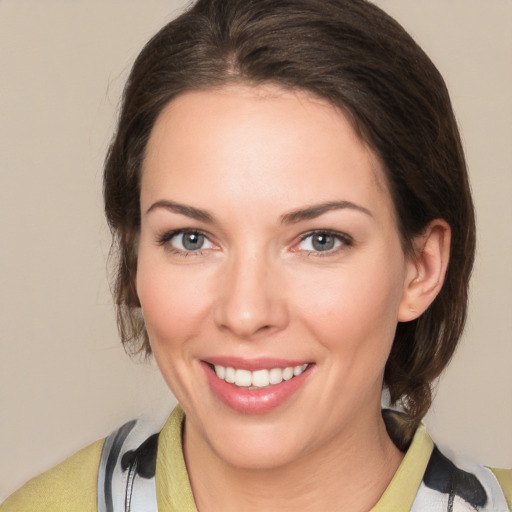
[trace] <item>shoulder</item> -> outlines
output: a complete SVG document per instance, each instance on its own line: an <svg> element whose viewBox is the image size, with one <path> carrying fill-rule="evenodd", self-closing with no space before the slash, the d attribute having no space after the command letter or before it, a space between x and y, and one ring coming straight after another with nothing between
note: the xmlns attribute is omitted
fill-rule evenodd
<svg viewBox="0 0 512 512"><path fill-rule="evenodd" d="M509 509L512 510L512 469L506 469L490 468L493 473L498 481L505 496Z"/></svg>
<svg viewBox="0 0 512 512"><path fill-rule="evenodd" d="M512 470L505 470L491 469L445 449L445 454L435 446L424 474L413 508L413 512L426 510L432 504L444 504L438 510L457 510L468 510L486 512L507 512L511 510Z"/></svg>
<svg viewBox="0 0 512 512"><path fill-rule="evenodd" d="M411 440L409 424L403 413L388 410L382 413L390 436L398 447L407 453L404 459L375 512L388 510L420 512L472 511L487 512L505 512L512 511L512 469L501 469L489 468L456 453L445 447L439 449L429 436L423 424L419 424Z"/></svg>
<svg viewBox="0 0 512 512"><path fill-rule="evenodd" d="M97 487L98 468L104 441L100 440L79 451L52 469L32 479L7 499L0 507L0 512L29 512L37 510L39 512L81 512L96 511L97 507L96 491Z"/></svg>
<svg viewBox="0 0 512 512"><path fill-rule="evenodd" d="M113 432L106 438L96 442L79 451L52 469L34 478L9 497L0 507L0 512L95 512L104 510L124 510L126 495L134 490L143 501L154 501L155 471L159 432L164 421L164 416L146 417L128 422Z"/></svg>

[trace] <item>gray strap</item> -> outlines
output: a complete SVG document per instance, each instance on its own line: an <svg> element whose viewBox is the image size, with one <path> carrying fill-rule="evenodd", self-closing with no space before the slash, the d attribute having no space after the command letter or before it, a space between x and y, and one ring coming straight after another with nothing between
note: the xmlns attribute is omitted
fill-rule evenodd
<svg viewBox="0 0 512 512"><path fill-rule="evenodd" d="M98 477L98 512L157 512L155 477L155 472L157 449L157 439L159 430L152 421L134 420L127 423L111 434L105 440L101 456Z"/></svg>
<svg viewBox="0 0 512 512"><path fill-rule="evenodd" d="M468 459L446 451L449 456L444 455L436 446L433 451L422 482L419 488L410 512L508 512L508 507L502 490L496 478L490 469Z"/></svg>

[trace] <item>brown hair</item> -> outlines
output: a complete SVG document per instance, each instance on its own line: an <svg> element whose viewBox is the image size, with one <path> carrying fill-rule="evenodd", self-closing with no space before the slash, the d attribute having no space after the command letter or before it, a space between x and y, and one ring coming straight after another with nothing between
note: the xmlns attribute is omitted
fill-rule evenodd
<svg viewBox="0 0 512 512"><path fill-rule="evenodd" d="M462 332L466 316L468 286L474 255L475 237L474 214L463 150L447 90L442 77L427 56L399 24L374 5L363 0L200 0L187 11L163 28L149 41L136 60L125 88L118 128L107 155L104 178L105 211L114 239L116 266L114 293L118 309L118 323L123 344L150 354L150 348L134 284L137 261L137 240L140 221L139 200L141 167L147 142L156 119L166 104L178 95L188 90L222 85L229 82L272 83L288 88L307 90L341 108L349 117L355 129L377 154L383 166L397 213L398 226L405 251L409 251L412 238L423 230L432 219L441 218L449 222L452 232L450 261L443 288L426 312L416 320L398 325L392 349L385 371L385 382L393 404L400 400L413 419L418 421L431 405L431 384L449 362Z"/></svg>

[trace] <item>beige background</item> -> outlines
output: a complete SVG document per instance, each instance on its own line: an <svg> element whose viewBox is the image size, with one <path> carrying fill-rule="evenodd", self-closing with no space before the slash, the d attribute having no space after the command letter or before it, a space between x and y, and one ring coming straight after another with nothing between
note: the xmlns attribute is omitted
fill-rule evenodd
<svg viewBox="0 0 512 512"><path fill-rule="evenodd" d="M0 0L0 302L0 500L31 476L51 466L89 442L102 437L126 420L145 412L171 409L173 400L153 366L130 362L118 342L105 269L110 237L101 212L101 166L114 121L120 91L130 64L143 43L185 3L181 0L89 0L85 2L58 0ZM512 226L512 92L512 0L379 0L420 42L446 77L463 132L478 213L479 237L478 260L473 282L471 316L462 346L442 381L434 406L426 421L432 434L442 443L494 465L512 466L512 371Z"/></svg>

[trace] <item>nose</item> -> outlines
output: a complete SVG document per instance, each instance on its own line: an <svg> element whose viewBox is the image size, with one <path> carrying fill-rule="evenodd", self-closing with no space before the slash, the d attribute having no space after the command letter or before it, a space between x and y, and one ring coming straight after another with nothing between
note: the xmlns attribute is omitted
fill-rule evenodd
<svg viewBox="0 0 512 512"><path fill-rule="evenodd" d="M285 328L289 320L288 310L284 295L280 270L263 256L257 255L240 255L239 257L228 262L221 276L218 296L214 314L217 327L222 330L228 331L239 339L248 340L254 339L262 335L268 335Z"/></svg>

